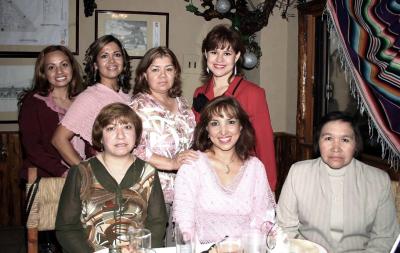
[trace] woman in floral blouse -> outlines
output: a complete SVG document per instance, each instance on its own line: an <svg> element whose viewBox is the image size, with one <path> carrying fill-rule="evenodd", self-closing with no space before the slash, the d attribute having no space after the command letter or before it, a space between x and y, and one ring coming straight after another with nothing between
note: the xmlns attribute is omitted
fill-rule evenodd
<svg viewBox="0 0 400 253"><path fill-rule="evenodd" d="M165 47L158 47L149 50L144 56L136 69L135 85L133 92L132 109L141 117L143 124L143 132L140 144L134 151L135 155L151 164L158 169L162 188L169 216L170 216L174 192L174 183L176 172L182 164L187 163L198 158L196 152L189 149L191 147L195 122L194 115L186 100L182 97L181 82L180 77L181 69L175 54L169 49ZM167 230L166 241L167 246L173 245L171 220L170 218Z"/></svg>

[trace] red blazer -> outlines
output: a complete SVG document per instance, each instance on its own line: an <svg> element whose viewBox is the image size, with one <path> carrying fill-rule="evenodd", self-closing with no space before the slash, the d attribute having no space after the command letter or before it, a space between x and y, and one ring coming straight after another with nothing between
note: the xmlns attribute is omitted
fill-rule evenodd
<svg viewBox="0 0 400 253"><path fill-rule="evenodd" d="M271 125L269 112L264 89L255 84L243 79L237 76L232 82L225 93L225 95L235 97L239 102L243 108L248 114L251 122L255 130L256 140L256 145L255 149L256 155L263 163L266 170L269 183L272 191L275 191L277 178L276 164L273 137L273 131ZM196 89L194 95L195 98L199 93L202 93L210 100L214 98L214 94L212 84L209 82ZM200 117L199 113L194 110L196 122L198 122Z"/></svg>

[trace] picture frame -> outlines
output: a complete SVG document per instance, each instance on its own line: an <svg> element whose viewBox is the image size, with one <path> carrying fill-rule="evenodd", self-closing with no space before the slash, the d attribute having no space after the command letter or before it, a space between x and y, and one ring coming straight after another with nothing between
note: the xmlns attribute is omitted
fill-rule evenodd
<svg viewBox="0 0 400 253"><path fill-rule="evenodd" d="M149 48L160 46L164 46L168 47L169 39L169 13L155 12L120 11L112 10L96 10L95 15L95 39L107 34L112 34L121 41L128 53L131 59L141 59Z"/></svg>
<svg viewBox="0 0 400 253"><path fill-rule="evenodd" d="M20 1L1 1L0 15L6 16L5 20L10 20L10 22L2 25L0 32L0 58L36 58L41 50L47 46L53 44L59 44L68 47L74 55L79 55L79 0L58 0L49 2L45 0L24 0ZM68 19L63 18L68 14Z"/></svg>
<svg viewBox="0 0 400 253"><path fill-rule="evenodd" d="M32 83L32 80L34 72L34 63L29 63L25 61L23 65L12 64L0 64L0 75L2 78L0 82L0 123L2 124L17 123L18 119L18 97L21 91L30 87Z"/></svg>

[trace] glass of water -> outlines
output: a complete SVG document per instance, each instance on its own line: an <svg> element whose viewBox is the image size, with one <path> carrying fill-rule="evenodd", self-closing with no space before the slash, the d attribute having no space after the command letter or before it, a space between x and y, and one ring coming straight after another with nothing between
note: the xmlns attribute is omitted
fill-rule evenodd
<svg viewBox="0 0 400 253"><path fill-rule="evenodd" d="M194 236L189 233L182 231L179 225L180 224L175 224L175 231L176 249L176 253L194 253L195 251L195 243Z"/></svg>
<svg viewBox="0 0 400 253"><path fill-rule="evenodd" d="M133 229L129 231L129 245L131 250L135 250L144 248L146 249L150 249L151 247L151 234L150 230L143 228L139 228L141 229Z"/></svg>

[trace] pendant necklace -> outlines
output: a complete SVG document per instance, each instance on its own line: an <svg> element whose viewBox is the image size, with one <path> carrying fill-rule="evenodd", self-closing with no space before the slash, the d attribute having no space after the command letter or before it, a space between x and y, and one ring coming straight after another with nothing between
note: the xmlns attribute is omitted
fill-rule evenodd
<svg viewBox="0 0 400 253"><path fill-rule="evenodd" d="M231 170L230 165L235 161L233 156L231 160L229 163L225 163L225 162L215 157L215 159L216 159L224 165L225 169L224 173L227 174L229 174Z"/></svg>

